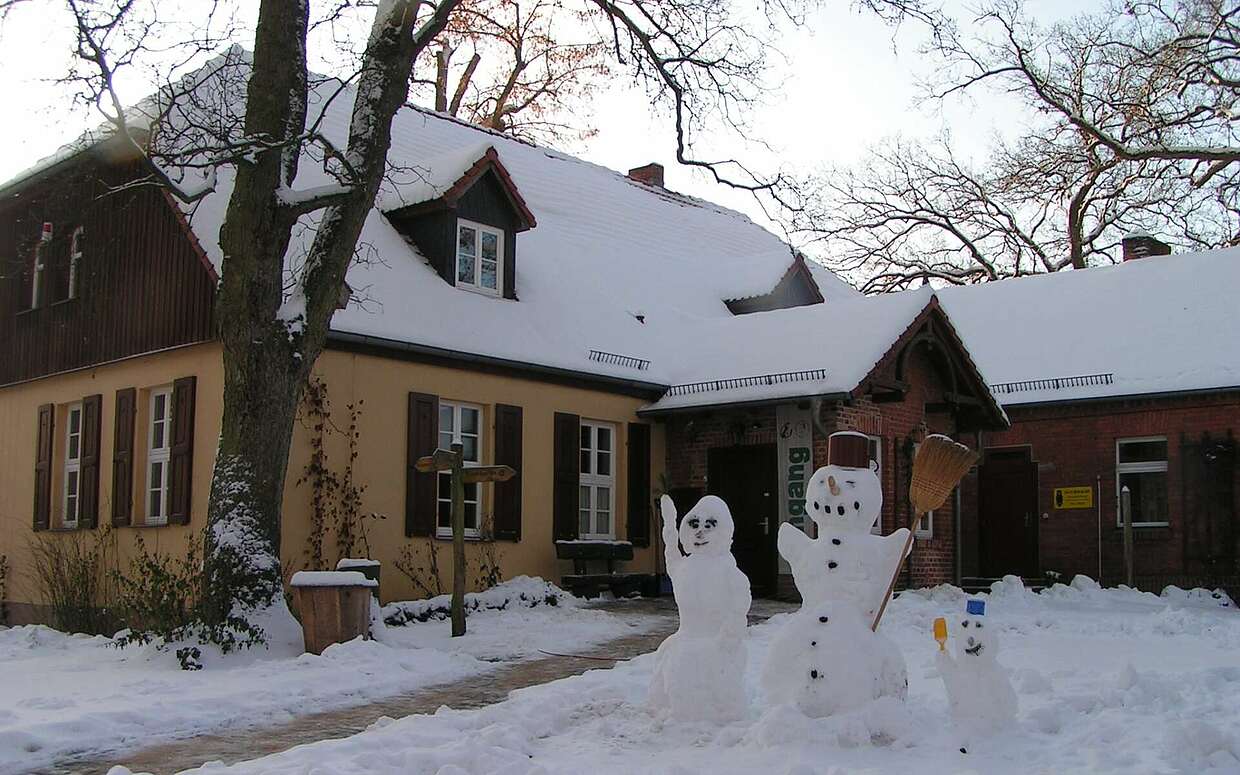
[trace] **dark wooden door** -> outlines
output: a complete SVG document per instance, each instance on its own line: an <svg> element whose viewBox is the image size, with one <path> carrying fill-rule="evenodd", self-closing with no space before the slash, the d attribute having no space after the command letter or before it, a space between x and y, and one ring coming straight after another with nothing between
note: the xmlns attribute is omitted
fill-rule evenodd
<svg viewBox="0 0 1240 775"><path fill-rule="evenodd" d="M1026 455L996 456L986 461L979 470L979 563L982 576L999 577L1004 575L1035 576L1039 574L1038 549L1037 465Z"/></svg>
<svg viewBox="0 0 1240 775"><path fill-rule="evenodd" d="M777 567L775 542L778 516L778 479L775 444L710 449L708 453L708 493L720 497L728 504L735 526L732 550L739 567L749 578L754 596L773 595L775 591Z"/></svg>

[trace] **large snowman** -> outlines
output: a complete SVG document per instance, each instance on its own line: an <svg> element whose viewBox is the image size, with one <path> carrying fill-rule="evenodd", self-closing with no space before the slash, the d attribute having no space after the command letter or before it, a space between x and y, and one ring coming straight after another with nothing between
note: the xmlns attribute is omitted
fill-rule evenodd
<svg viewBox="0 0 1240 775"><path fill-rule="evenodd" d="M748 578L740 571L730 550L735 526L726 503L715 495L702 498L682 519L678 531L675 507L667 495L660 500L667 572L671 577L680 620L679 630L664 641L657 650L654 674L649 694L649 703L656 712L679 720L725 722L743 718L746 708L744 677L746 662L745 638L751 595Z"/></svg>
<svg viewBox="0 0 1240 775"><path fill-rule="evenodd" d="M769 703L793 703L810 717L849 710L877 697L894 696L903 699L907 694L907 671L902 655L890 640L870 628L902 553L909 533L904 528L886 537L870 533L882 510L882 487L876 471L870 466L867 436L843 431L829 437L828 456L830 464L814 473L806 492L807 509L817 527L817 536L812 538L788 523L781 526L778 536L778 550L790 566L804 605L774 638L762 676L762 687ZM824 637L823 617L831 621L830 637Z"/></svg>
<svg viewBox="0 0 1240 775"><path fill-rule="evenodd" d="M1010 681L1008 670L995 660L1000 646L994 627L988 627L985 615L985 600L968 600L966 606L966 613L955 628L954 656L942 651L937 653L937 667L945 685L953 718L967 732L988 732L1012 724L1017 714L1018 700Z"/></svg>

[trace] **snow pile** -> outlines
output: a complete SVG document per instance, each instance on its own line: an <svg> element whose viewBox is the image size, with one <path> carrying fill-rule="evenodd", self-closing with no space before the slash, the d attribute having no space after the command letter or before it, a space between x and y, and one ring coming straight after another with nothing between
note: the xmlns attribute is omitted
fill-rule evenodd
<svg viewBox="0 0 1240 775"><path fill-rule="evenodd" d="M297 648L253 649L223 656L204 654L202 671L181 671L172 655L147 647L118 649L108 637L65 634L39 625L0 630L0 775L24 775L70 757L145 747L176 738L255 725L277 725L304 714L351 706L492 671L506 663L544 657L540 650L562 650L567 642L576 650L641 631L652 620L633 615L618 616L565 598L560 605L476 612L465 637L451 638L449 622L386 629L381 640L357 640L328 647L321 656L300 653L300 631L296 632ZM514 584L534 589L533 579Z"/></svg>
<svg viewBox="0 0 1240 775"><path fill-rule="evenodd" d="M553 584L538 577L518 576L482 592L467 592L463 603L466 615L483 610L501 611L519 608L578 606L583 601ZM383 620L390 626L402 626L410 623L448 620L451 613L451 594L446 594L423 600L393 602L382 607Z"/></svg>
<svg viewBox="0 0 1240 775"><path fill-rule="evenodd" d="M203 775L391 773L539 775L588 772L594 775L635 772L800 775L861 772L876 774L977 772L998 775L1063 772L1119 773L1240 773L1240 618L1233 609L1172 608L1157 596L1135 597L1121 590L1096 590L1113 603L1100 607L1087 597L1027 593L1026 605L1006 607L1000 596L984 595L987 621L1004 638L1003 664L1012 669L1020 709L1014 725L974 738L963 755L957 731L948 722L949 699L934 663L939 650L930 633L932 618L958 611L964 594L942 588L903 594L893 602L882 626L909 660L909 697L904 703L889 697L822 719L812 719L788 704L770 706L757 694L758 674L776 634L792 617L783 614L746 631L750 657L745 677L750 706L745 718L727 725L658 720L647 708L645 691L657 663L652 656L545 685L517 691L504 703L476 710L450 710L378 724L362 734L301 747L247 763L203 768ZM1167 612L1203 623L1189 630L1159 631L1150 625Z"/></svg>
<svg viewBox="0 0 1240 775"><path fill-rule="evenodd" d="M379 582L368 578L360 571L350 570L339 570L337 571L299 571L294 573L290 581L290 586L297 587L342 586L357 587L377 587Z"/></svg>

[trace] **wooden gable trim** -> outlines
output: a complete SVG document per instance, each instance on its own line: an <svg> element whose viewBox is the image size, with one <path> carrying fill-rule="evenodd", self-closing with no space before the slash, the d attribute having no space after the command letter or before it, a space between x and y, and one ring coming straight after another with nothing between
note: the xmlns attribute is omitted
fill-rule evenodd
<svg viewBox="0 0 1240 775"><path fill-rule="evenodd" d="M390 218L395 217L414 216L445 209L455 208L460 199L488 171L495 173L501 188L517 216L519 224L515 231L520 232L536 227L536 218L521 195L509 172L500 160L497 152L492 146L470 167L439 197L393 210L386 213Z"/></svg>
<svg viewBox="0 0 1240 775"><path fill-rule="evenodd" d="M887 392L875 395L875 401L891 400L888 396L901 396L907 388L907 382L903 380L902 365L908 351L918 342L927 340L944 346L950 372L951 385L948 394L961 404L980 405L993 425L990 429L1003 429L1009 427L1009 421L984 380L950 319L942 308L937 296L932 296L926 305L850 393L855 400L876 387ZM896 362L896 381L884 380L878 375L892 362ZM961 390L961 380L969 390Z"/></svg>

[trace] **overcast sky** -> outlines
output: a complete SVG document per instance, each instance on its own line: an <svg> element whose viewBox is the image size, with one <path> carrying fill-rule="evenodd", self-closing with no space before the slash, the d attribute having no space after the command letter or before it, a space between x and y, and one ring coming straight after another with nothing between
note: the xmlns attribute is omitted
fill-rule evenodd
<svg viewBox="0 0 1240 775"><path fill-rule="evenodd" d="M970 156L982 157L994 133L1019 123L1016 106L997 96L952 103L943 112L918 103L916 81L932 72L933 61L918 55L921 30L910 24L896 31L841 0L813 14L803 28L782 35L770 80L777 86L766 105L752 115L751 137L769 145L769 149L718 130L710 136L715 150L735 155L765 170L782 164L800 169L828 164L847 164L859 159L870 144L891 135L926 136L949 130L957 147ZM0 180L7 180L100 120L87 110L68 106L64 89L47 81L63 74L71 59L72 33L55 0L38 0L18 6L0 29L0 101L7 115L0 122ZM667 187L707 198L757 214L747 197L707 181L703 174L675 166L672 126L668 115L652 112L643 91L617 78L613 87L599 93L592 104L598 136L565 150L620 171L656 160L667 166ZM1030 9L1047 22L1081 9L1081 0L1030 0ZM126 100L136 100L149 90L149 84L126 82Z"/></svg>

